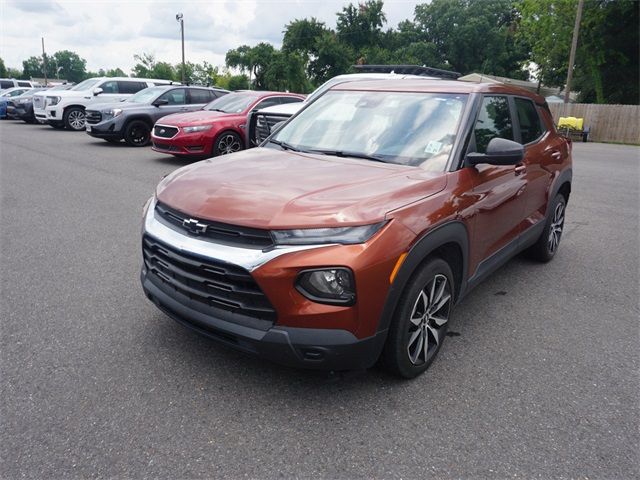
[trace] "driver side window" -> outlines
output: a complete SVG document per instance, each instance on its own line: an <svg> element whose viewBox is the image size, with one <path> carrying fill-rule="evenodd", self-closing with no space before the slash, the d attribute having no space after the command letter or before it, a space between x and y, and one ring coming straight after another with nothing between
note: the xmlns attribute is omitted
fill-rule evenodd
<svg viewBox="0 0 640 480"><path fill-rule="evenodd" d="M184 89L174 89L162 95L159 99L164 99L168 101L168 105L181 105L185 104L186 97L186 93Z"/></svg>
<svg viewBox="0 0 640 480"><path fill-rule="evenodd" d="M474 128L474 134L477 153L485 153L490 140L494 138L502 138L510 140L514 140L513 127L510 112L508 99L504 96L485 96Z"/></svg>
<svg viewBox="0 0 640 480"><path fill-rule="evenodd" d="M115 94L119 93L118 85L117 81L105 81L100 87L104 91L101 93L111 94Z"/></svg>

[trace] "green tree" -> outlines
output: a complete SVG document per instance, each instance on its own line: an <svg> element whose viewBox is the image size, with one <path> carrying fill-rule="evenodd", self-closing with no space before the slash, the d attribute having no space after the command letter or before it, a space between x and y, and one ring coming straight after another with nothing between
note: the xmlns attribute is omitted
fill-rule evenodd
<svg viewBox="0 0 640 480"><path fill-rule="evenodd" d="M243 75L231 75L228 77L227 86L222 88L226 88L230 90L245 90L249 88L249 79L246 75L242 74Z"/></svg>
<svg viewBox="0 0 640 480"><path fill-rule="evenodd" d="M584 5L575 64L573 90L580 92L579 101L602 103L639 103L639 90L638 45L639 3L631 0L587 0ZM537 75L544 84L563 87L566 80L570 47L578 0L522 0L517 5L523 17L518 34L531 44L530 58L538 67Z"/></svg>
<svg viewBox="0 0 640 480"><path fill-rule="evenodd" d="M529 73L522 69L527 62L528 46L514 34L518 27L518 12L514 9L512 0L434 0L430 3L416 6L415 13L415 22L421 40L435 45L440 65L446 65L464 74L476 72L526 79Z"/></svg>
<svg viewBox="0 0 640 480"><path fill-rule="evenodd" d="M126 77L128 76L123 70L119 68L114 68L116 69L109 69L105 72L105 76L110 77Z"/></svg>
<svg viewBox="0 0 640 480"><path fill-rule="evenodd" d="M233 68L238 68L243 72L248 71L252 77L253 83L256 89L265 90L266 88L265 74L268 67L276 53L276 49L271 45L267 43L262 42L253 47L243 45L235 49L228 51L226 55L226 66Z"/></svg>
<svg viewBox="0 0 640 480"><path fill-rule="evenodd" d="M23 73L21 70L14 68L9 67L8 69L7 67L6 77L9 78L13 78L17 79L19 78L23 78Z"/></svg>
<svg viewBox="0 0 640 480"><path fill-rule="evenodd" d="M341 43L350 47L358 54L366 47L380 46L383 38L382 26L386 23L386 17L383 11L383 0L367 0L366 2L360 3L357 7L352 4L343 7L342 11L337 13L337 35Z"/></svg>
<svg viewBox="0 0 640 480"><path fill-rule="evenodd" d="M86 75L86 60L82 59L79 55L74 52L67 50L63 50L54 53L52 57L47 60L47 70L53 70L49 78L61 76L71 82L78 82L83 80ZM60 69L59 76L55 69L59 68Z"/></svg>
<svg viewBox="0 0 640 480"><path fill-rule="evenodd" d="M44 75L44 68L43 57L32 56L27 59L23 61L23 69L21 77L23 79L38 78L42 78ZM55 78L55 65L48 58L47 65L47 78Z"/></svg>
<svg viewBox="0 0 640 480"><path fill-rule="evenodd" d="M141 55L135 54L133 59L137 62L134 66L132 70L132 76L140 78L152 78L152 72L156 64L155 55L148 53L142 53Z"/></svg>
<svg viewBox="0 0 640 480"><path fill-rule="evenodd" d="M337 75L343 74L347 72L353 63L354 53L348 46L340 42L335 34L331 32L326 32L316 40L315 48L317 52L316 56L310 63L309 69L316 86Z"/></svg>
<svg viewBox="0 0 640 480"><path fill-rule="evenodd" d="M7 77L7 70L5 66L4 61L1 57L0 59L0 77L5 78Z"/></svg>

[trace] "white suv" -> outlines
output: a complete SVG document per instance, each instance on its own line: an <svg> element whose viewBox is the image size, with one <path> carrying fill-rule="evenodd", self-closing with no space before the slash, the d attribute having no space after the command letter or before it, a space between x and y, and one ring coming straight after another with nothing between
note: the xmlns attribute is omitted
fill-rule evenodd
<svg viewBox="0 0 640 480"><path fill-rule="evenodd" d="M125 99L143 89L154 86L175 83L167 80L163 80L123 77L102 77L98 78L90 78L67 90L51 92L42 92L34 95L34 112L36 119L46 122L55 128L65 128L76 131L83 131L85 127L85 108L91 104L115 102Z"/></svg>

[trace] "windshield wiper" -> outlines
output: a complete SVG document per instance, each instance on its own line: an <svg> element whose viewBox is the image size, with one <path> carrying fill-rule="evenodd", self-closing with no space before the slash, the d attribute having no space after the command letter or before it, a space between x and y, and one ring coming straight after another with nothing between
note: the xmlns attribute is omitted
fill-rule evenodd
<svg viewBox="0 0 640 480"><path fill-rule="evenodd" d="M215 111L224 113L228 113L227 112L221 109L215 108L213 109L208 110L211 111Z"/></svg>
<svg viewBox="0 0 640 480"><path fill-rule="evenodd" d="M334 150L315 149L307 151L310 153L317 153L327 155L331 155L341 157L347 157L365 159L378 162L385 163L390 163L381 158L363 153L357 152Z"/></svg>
<svg viewBox="0 0 640 480"><path fill-rule="evenodd" d="M297 152L301 152L301 150L285 142L271 139L273 140L269 140L269 143L272 143L277 145L281 147L282 149Z"/></svg>

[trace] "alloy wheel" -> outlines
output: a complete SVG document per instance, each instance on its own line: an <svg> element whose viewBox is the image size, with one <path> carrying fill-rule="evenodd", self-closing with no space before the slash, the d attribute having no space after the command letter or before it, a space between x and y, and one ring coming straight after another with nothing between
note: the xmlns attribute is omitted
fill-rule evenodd
<svg viewBox="0 0 640 480"><path fill-rule="evenodd" d="M554 213L553 219L550 227L548 241L548 248L550 253L555 253L558 247L560 240L563 228L564 220L564 215L565 207L564 203L560 202L556 206Z"/></svg>
<svg viewBox="0 0 640 480"><path fill-rule="evenodd" d="M69 113L68 118L68 122L71 127L75 130L82 130L85 126L85 115L83 111L78 110L74 110Z"/></svg>
<svg viewBox="0 0 640 480"><path fill-rule="evenodd" d="M429 284L419 293L412 310L410 319L407 346L407 353L412 364L417 365L427 363L434 354L442 341L446 331L444 327L448 321L451 309L451 287L446 276L438 273Z"/></svg>
<svg viewBox="0 0 640 480"><path fill-rule="evenodd" d="M148 134L147 129L141 126L136 125L132 128L130 136L132 143L136 145L145 145L148 141Z"/></svg>
<svg viewBox="0 0 640 480"><path fill-rule="evenodd" d="M226 134L218 140L218 150L221 155L232 153L241 150L242 146L239 139L234 135L230 134Z"/></svg>

